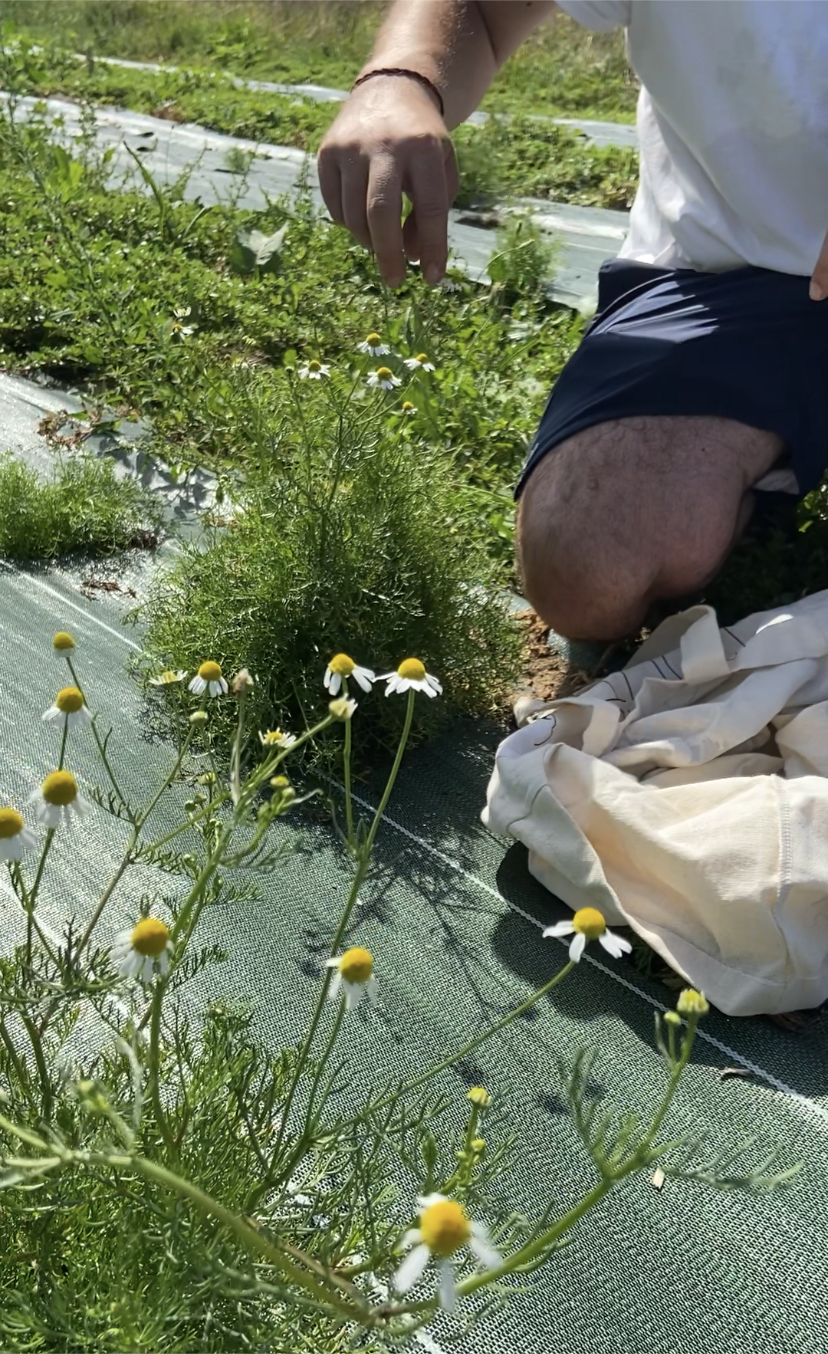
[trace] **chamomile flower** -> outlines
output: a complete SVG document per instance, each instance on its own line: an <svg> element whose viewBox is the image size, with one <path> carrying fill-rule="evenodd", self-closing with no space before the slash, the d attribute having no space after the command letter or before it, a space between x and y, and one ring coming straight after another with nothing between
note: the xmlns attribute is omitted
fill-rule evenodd
<svg viewBox="0 0 828 1354"><path fill-rule="evenodd" d="M60 658L71 659L72 654L76 647L73 637L67 632L60 631L55 634L53 638L53 651L55 655Z"/></svg>
<svg viewBox="0 0 828 1354"><path fill-rule="evenodd" d="M173 319L170 324L170 330L171 334L176 335L182 339L185 339L195 332L195 325L188 325L183 322L191 317L192 313L190 308L180 308L173 311Z"/></svg>
<svg viewBox="0 0 828 1354"><path fill-rule="evenodd" d="M222 670L219 664L213 661L205 661L200 666L197 673L189 683L189 690L199 696L206 691L211 698L221 694L226 694L228 690L228 684L222 674Z"/></svg>
<svg viewBox="0 0 828 1354"><path fill-rule="evenodd" d="M67 827L72 824L73 815L82 816L89 806L79 793L75 776L69 770L61 769L52 772L45 777L39 790L35 791L28 801L33 806L35 819L48 828L58 828L62 823Z"/></svg>
<svg viewBox="0 0 828 1354"><path fill-rule="evenodd" d="M390 390L401 384L401 380L388 367L382 366L375 371L370 373L367 379L367 385L370 387L380 387L385 390Z"/></svg>
<svg viewBox="0 0 828 1354"><path fill-rule="evenodd" d="M263 732L259 731L259 739L263 747L269 748L274 747L284 749L288 749L296 743L297 739L296 735L276 729Z"/></svg>
<svg viewBox="0 0 828 1354"><path fill-rule="evenodd" d="M322 363L315 359L311 359L303 366L298 369L298 376L303 379L321 380L329 375L330 371L330 366Z"/></svg>
<svg viewBox="0 0 828 1354"><path fill-rule="evenodd" d="M17 861L21 859L24 853L33 849L37 844L36 834L25 826L23 815L17 810L9 806L0 807L0 860Z"/></svg>
<svg viewBox="0 0 828 1354"><path fill-rule="evenodd" d="M163 687L179 683L183 681L187 675L184 670L176 670L168 669L156 676L149 678L149 684L158 687Z"/></svg>
<svg viewBox="0 0 828 1354"><path fill-rule="evenodd" d="M327 961L326 967L337 970L329 990L329 997L335 999L341 990L344 992L346 1010L350 1011L359 1005L363 997L367 995L371 1001L376 1000L377 983L373 972L374 962L372 954L364 947L351 947L342 954Z"/></svg>
<svg viewBox="0 0 828 1354"><path fill-rule="evenodd" d="M358 345L358 350L371 356L381 356L388 355L391 350L387 344L383 343L379 334L372 332L367 337L364 342Z"/></svg>
<svg viewBox="0 0 828 1354"><path fill-rule="evenodd" d="M401 406L401 413L405 416L410 416L417 413L417 407L410 401L405 400Z"/></svg>
<svg viewBox="0 0 828 1354"><path fill-rule="evenodd" d="M131 929L120 932L115 938L112 951L112 958L119 970L127 977L134 977L143 983L149 983L157 972L163 976L168 971L172 946L169 928L162 920L152 917L144 917Z"/></svg>
<svg viewBox="0 0 828 1354"><path fill-rule="evenodd" d="M615 958L620 958L623 953L630 952L632 948L629 942L608 930L603 916L596 908L587 907L577 910L571 920L565 920L544 929L543 938L560 937L575 933L569 948L569 958L578 963L588 940L598 939L602 947Z"/></svg>
<svg viewBox="0 0 828 1354"><path fill-rule="evenodd" d="M434 364L429 359L425 353L420 353L415 356L404 360L404 364L408 369L413 371L419 369L430 372L435 370Z"/></svg>
<svg viewBox="0 0 828 1354"><path fill-rule="evenodd" d="M374 671L357 665L352 658L343 653L338 653L330 661L325 671L324 680L325 689L333 696L337 696L343 683L343 679L353 678L364 692L369 692L373 683L376 679Z"/></svg>
<svg viewBox="0 0 828 1354"><path fill-rule="evenodd" d="M402 1245L411 1251L400 1266L394 1279L394 1289L401 1294L407 1293L422 1276L430 1260L435 1259L439 1272L439 1300L444 1310L455 1310L456 1296L452 1259L463 1248L467 1246L484 1270L495 1270L502 1262L502 1258L492 1243L484 1225L470 1219L463 1205L436 1192L419 1198L419 1227L405 1232Z"/></svg>
<svg viewBox="0 0 828 1354"><path fill-rule="evenodd" d="M81 691L75 686L64 687L59 691L52 706L42 716L44 721L64 720L67 727L73 727L79 724L91 722L92 717L86 705Z"/></svg>
<svg viewBox="0 0 828 1354"><path fill-rule="evenodd" d="M421 661L415 658L407 658L401 663L395 672L380 675L377 680L387 680L386 696L395 692L404 693L410 690L422 691L431 698L442 693L442 687L437 678L427 673Z"/></svg>

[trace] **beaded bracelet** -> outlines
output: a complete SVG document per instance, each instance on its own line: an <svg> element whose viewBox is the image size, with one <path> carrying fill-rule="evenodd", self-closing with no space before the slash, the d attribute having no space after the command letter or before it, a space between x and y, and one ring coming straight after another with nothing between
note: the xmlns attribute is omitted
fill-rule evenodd
<svg viewBox="0 0 828 1354"><path fill-rule="evenodd" d="M401 76L410 78L415 80L432 93L438 102L440 114L444 117L445 113L443 98L437 86L420 72L404 68L383 68L372 70L362 75L357 79L352 87L352 92L366 81L376 76Z"/></svg>

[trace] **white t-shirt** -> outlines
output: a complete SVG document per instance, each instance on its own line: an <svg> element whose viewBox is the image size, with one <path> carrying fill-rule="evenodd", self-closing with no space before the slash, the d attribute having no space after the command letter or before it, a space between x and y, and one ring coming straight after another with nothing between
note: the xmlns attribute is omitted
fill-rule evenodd
<svg viewBox="0 0 828 1354"><path fill-rule="evenodd" d="M746 263L790 274L811 275L828 228L828 0L559 0L560 7L585 27L603 31L625 26L629 59L642 84L636 117L641 151L640 184L632 210L630 231L619 255L668 266L720 272Z"/></svg>

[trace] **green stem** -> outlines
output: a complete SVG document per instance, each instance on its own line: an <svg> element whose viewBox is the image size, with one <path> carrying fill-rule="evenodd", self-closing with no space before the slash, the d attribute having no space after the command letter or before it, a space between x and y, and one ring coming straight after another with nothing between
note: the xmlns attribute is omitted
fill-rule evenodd
<svg viewBox="0 0 828 1354"><path fill-rule="evenodd" d="M150 1036L149 1065L150 1092L155 1118L165 1144L170 1151L174 1150L174 1141L161 1100L160 1089L160 1032L162 1008L165 985L163 978L156 982L152 1000L152 1012Z"/></svg>
<svg viewBox="0 0 828 1354"><path fill-rule="evenodd" d="M32 958L33 924L37 896L45 865L55 833L54 829L50 828L47 832L46 838L33 885L28 895L27 919L26 954L27 967L31 966Z"/></svg>
<svg viewBox="0 0 828 1354"><path fill-rule="evenodd" d="M91 727L98 751L110 782L120 802L124 807L125 811L131 816L128 806L128 802L122 792L109 762L104 743L98 732L96 722L96 716L92 716ZM71 658L67 658L67 663L75 685L83 697L84 701L87 705L86 697L75 669Z"/></svg>
<svg viewBox="0 0 828 1354"><path fill-rule="evenodd" d="M25 1064L18 1054L11 1037L6 1027L4 1019L0 1016L0 1039L5 1047L20 1087L35 1114L37 1114L37 1103L30 1075Z"/></svg>
<svg viewBox="0 0 828 1354"><path fill-rule="evenodd" d="M42 1042L34 1023L30 1017L21 1014L21 1019L27 1031L31 1043L42 1091L42 1118L49 1122L52 1115L52 1104L53 1100L51 1084L42 1047Z"/></svg>
<svg viewBox="0 0 828 1354"><path fill-rule="evenodd" d="M69 723L68 716L64 716L64 722L58 767L58 769L63 769L68 732Z"/></svg>
<svg viewBox="0 0 828 1354"><path fill-rule="evenodd" d="M562 969L525 1001L492 1025L469 1041L461 1048L424 1073L405 1082L393 1092L368 1105L355 1119L360 1119L369 1114L386 1107L399 1097L419 1087L460 1060L533 1007L571 971L576 961L569 960Z"/></svg>
<svg viewBox="0 0 828 1354"><path fill-rule="evenodd" d="M351 718L345 721L343 778L345 797L346 827L349 850L355 850L356 844L354 836L353 803L351 781L351 769L352 737ZM343 679L344 695L347 699L347 681Z"/></svg>
<svg viewBox="0 0 828 1354"><path fill-rule="evenodd" d="M410 731L413 715L415 692L409 689L405 722L390 775L364 845L360 848L359 861L352 885L332 945L332 952L336 953L346 929L370 863L373 844L380 821L390 798ZM297 1087L307 1061L324 1007L332 977L333 970L326 969L320 991L307 1034L303 1043L291 1081L272 1158L277 1160L285 1135Z"/></svg>
<svg viewBox="0 0 828 1354"><path fill-rule="evenodd" d="M200 1212L224 1224L247 1251L257 1252L278 1270L286 1280L309 1293L326 1307L332 1307L347 1320L365 1324L369 1310L345 1299L335 1290L318 1281L285 1256L268 1237L191 1182L176 1175L162 1166L141 1157L112 1158L112 1163L132 1165L145 1176L191 1202Z"/></svg>

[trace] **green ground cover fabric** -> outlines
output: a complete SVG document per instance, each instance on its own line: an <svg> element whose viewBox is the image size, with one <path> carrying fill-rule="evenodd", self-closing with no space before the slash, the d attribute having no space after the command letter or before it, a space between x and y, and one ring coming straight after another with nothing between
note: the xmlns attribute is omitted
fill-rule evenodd
<svg viewBox="0 0 828 1354"><path fill-rule="evenodd" d="M767 1198L744 1198L668 1181L660 1193L642 1175L617 1192L576 1232L574 1242L501 1311L450 1347L464 1354L546 1354L555 1348L583 1354L674 1354L703 1346L711 1354L764 1350L779 1354L822 1354L828 1344L823 1257L828 1239L828 1066L821 1023L795 1038L757 1020L739 1021L712 1012L703 1022L691 1066L665 1128L670 1136L707 1129L714 1149L756 1130L785 1147L785 1162L803 1159L805 1170L789 1189ZM528 875L522 849L491 836L478 821L499 731L459 724L439 741L410 754L378 841L376 865L354 917L350 940L373 949L381 988L380 1005L348 1022L352 1093L416 1071L525 997L562 962L559 942L541 940L540 928L567 912ZM553 1056L585 1041L599 1050L593 1077L616 1106L647 1110L662 1087L662 1063L652 1044L653 1009L673 1004L665 987L597 951L533 1014L478 1051L470 1065L444 1075L439 1084L461 1104L465 1086L482 1080L498 1098L486 1135L496 1141L499 1122L520 1136L522 1163L498 1188L504 1206L534 1213L552 1196L566 1209L592 1181L591 1170L559 1097ZM124 781L137 797L168 755L151 734L145 702L124 668L141 635L120 625L126 603L116 595L87 599L78 588L84 568L24 573L0 563L0 632L3 638L0 713L0 795L19 803L54 763L55 734L40 718L64 675L50 648L53 631L68 627L76 637L78 668L92 708L114 727ZM349 872L330 830L318 815L285 830L297 849L263 884L260 902L206 915L203 939L225 942L233 959L203 977L211 992L252 998L261 1035L275 1045L297 1036L314 999ZM96 808L59 850L44 901L44 920L56 932L73 909L84 918L123 828ZM0 892L3 944L10 947L21 933L19 912L7 892ZM68 762L82 774L94 774L95 759L81 729ZM120 891L112 902L111 931L134 918L135 897ZM446 1322L429 1334L427 1348L446 1350L455 1330ZM753 1071L750 1078L719 1079L726 1065ZM144 888L160 883L147 869Z"/></svg>

